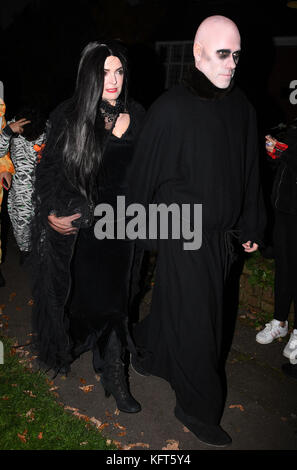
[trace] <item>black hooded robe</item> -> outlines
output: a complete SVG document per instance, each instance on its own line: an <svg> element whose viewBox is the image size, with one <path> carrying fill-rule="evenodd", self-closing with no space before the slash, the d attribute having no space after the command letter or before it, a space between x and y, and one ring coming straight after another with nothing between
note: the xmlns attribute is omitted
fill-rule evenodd
<svg viewBox="0 0 297 470"><path fill-rule="evenodd" d="M147 208L150 203L202 204L203 235L201 248L193 251L183 249L183 240L157 240L158 254L154 287L150 314L135 326L134 337L137 345L144 349L143 366L148 371L167 380L175 391L177 400L185 413L209 424L219 424L224 405L223 392L219 369L221 352L224 275L227 261L226 242L229 230L240 229L240 244L249 240L260 243L265 222L264 209L259 182L256 118L254 110L242 92L234 87L224 90L217 89L202 73L195 69L187 83L175 87L164 94L154 103L149 111L137 145L130 171L130 201L140 203Z"/></svg>

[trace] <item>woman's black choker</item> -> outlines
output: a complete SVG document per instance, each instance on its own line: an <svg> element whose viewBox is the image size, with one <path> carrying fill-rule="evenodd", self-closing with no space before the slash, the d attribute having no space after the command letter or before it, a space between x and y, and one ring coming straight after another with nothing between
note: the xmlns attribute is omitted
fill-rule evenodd
<svg viewBox="0 0 297 470"><path fill-rule="evenodd" d="M117 118L119 114L125 112L125 108L123 103L119 98L118 100L117 98L115 106L111 105L108 101L104 100L101 101L100 106L100 110L104 119L105 119L105 122L113 122Z"/></svg>
<svg viewBox="0 0 297 470"><path fill-rule="evenodd" d="M229 94L232 89L234 85L234 80L232 79L229 86L223 89L217 87L199 70L193 66L189 70L184 79L182 83L187 89L197 96L203 99L208 100L216 100L220 99Z"/></svg>

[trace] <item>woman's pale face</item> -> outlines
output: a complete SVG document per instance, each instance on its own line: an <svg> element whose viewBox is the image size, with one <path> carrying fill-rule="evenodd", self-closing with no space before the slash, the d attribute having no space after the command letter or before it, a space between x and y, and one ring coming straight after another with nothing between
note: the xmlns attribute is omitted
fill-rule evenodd
<svg viewBox="0 0 297 470"><path fill-rule="evenodd" d="M124 77L124 73L122 64L119 58L115 56L110 56L106 58L104 65L105 80L104 81L104 87L102 95L102 99L108 101L110 104L115 105L116 101L120 94L122 90L123 83Z"/></svg>

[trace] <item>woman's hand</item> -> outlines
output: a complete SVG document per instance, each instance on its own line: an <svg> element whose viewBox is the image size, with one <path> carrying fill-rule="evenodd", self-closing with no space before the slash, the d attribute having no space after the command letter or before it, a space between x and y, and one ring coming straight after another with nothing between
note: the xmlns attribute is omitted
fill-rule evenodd
<svg viewBox="0 0 297 470"><path fill-rule="evenodd" d="M130 118L129 114L125 113L120 113L117 119L114 127L112 132L116 137L121 138L122 136L127 130L130 124Z"/></svg>
<svg viewBox="0 0 297 470"><path fill-rule="evenodd" d="M9 126L14 133L22 134L24 130L23 127L24 126L32 122L23 118L21 119L20 120L10 123Z"/></svg>
<svg viewBox="0 0 297 470"><path fill-rule="evenodd" d="M7 172L8 171L4 171L0 173L0 186L1 184L7 189L9 189L11 186L12 177L11 173Z"/></svg>
<svg viewBox="0 0 297 470"><path fill-rule="evenodd" d="M78 228L72 226L72 221L73 221L81 217L81 213L77 213L70 216L58 217L57 217L53 214L49 215L48 218L48 222L52 229L56 230L56 231L62 235L71 235L77 233L78 229Z"/></svg>
<svg viewBox="0 0 297 470"><path fill-rule="evenodd" d="M265 135L266 143L265 145L268 152L272 152L276 144L277 140L275 139L270 135Z"/></svg>
<svg viewBox="0 0 297 470"><path fill-rule="evenodd" d="M258 244L254 242L253 243L250 241L245 242L247 243L242 244L243 247L245 252L250 253L255 252L258 248Z"/></svg>

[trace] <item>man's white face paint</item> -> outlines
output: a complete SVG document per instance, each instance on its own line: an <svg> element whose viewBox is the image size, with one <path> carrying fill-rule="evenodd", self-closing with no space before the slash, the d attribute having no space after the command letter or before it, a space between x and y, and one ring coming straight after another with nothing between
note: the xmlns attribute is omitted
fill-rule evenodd
<svg viewBox="0 0 297 470"><path fill-rule="evenodd" d="M236 30L226 31L225 32L221 29L217 31L214 29L213 34L204 41L202 46L197 42L194 46L194 54L196 67L217 87L223 89L228 87L235 72L236 67L239 60L240 52L240 37Z"/></svg>

